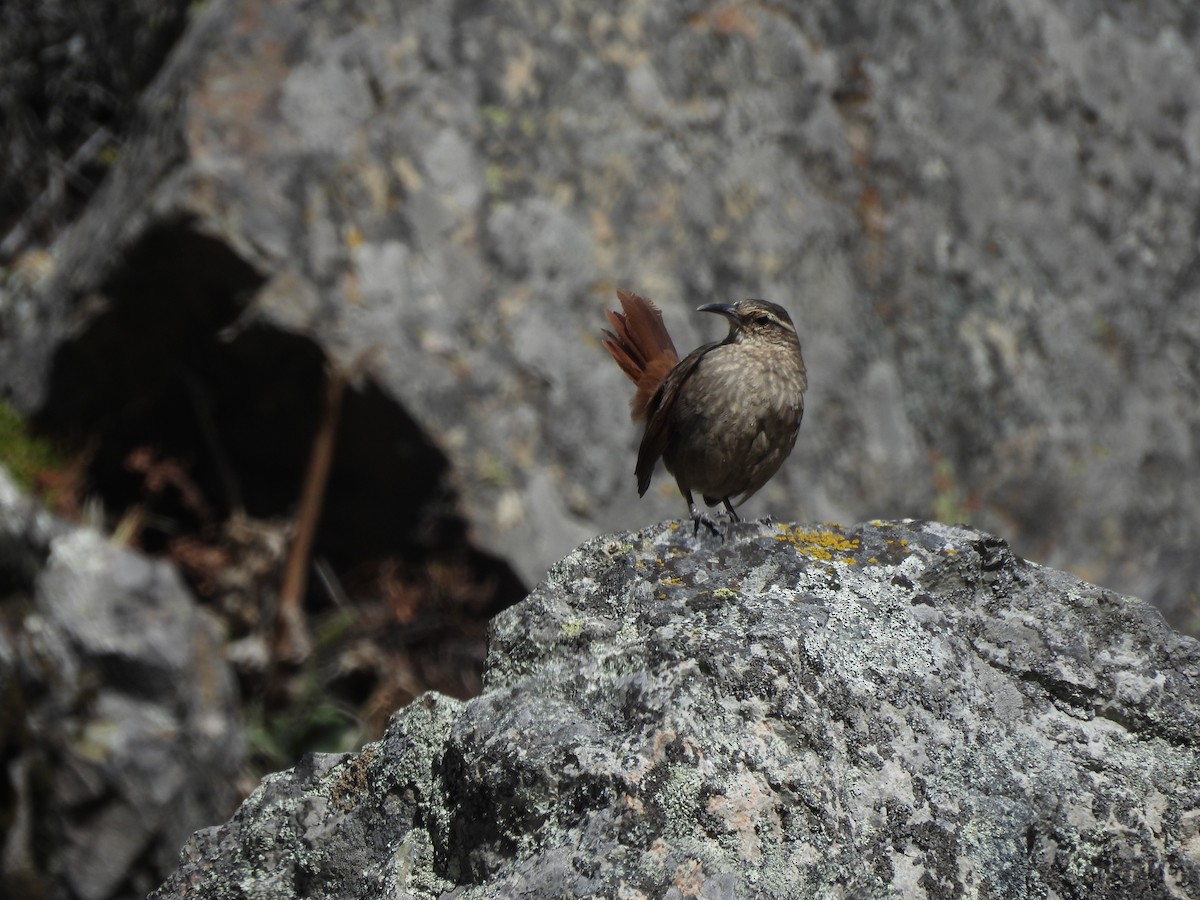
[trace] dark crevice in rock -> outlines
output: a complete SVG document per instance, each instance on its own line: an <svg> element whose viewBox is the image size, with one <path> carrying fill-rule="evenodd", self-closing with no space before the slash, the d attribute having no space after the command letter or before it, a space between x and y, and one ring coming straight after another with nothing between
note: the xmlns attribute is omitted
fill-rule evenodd
<svg viewBox="0 0 1200 900"><path fill-rule="evenodd" d="M57 355L49 398L37 417L39 429L78 442L100 437L89 468L89 484L111 510L121 510L138 498L145 478L129 466L129 454L141 446L153 447L159 458L181 459L213 518L226 517L238 506L256 518L291 514L307 467L323 401L325 358L310 339L259 323L225 333L261 281L258 275L221 242L194 232L184 222L146 237L106 290L107 309ZM372 382L345 394L317 551L341 568L387 553L421 551L465 541L465 525L457 514L446 461L413 420ZM165 491L160 515L175 531L204 525L181 498ZM497 561L479 563L514 588Z"/></svg>
<svg viewBox="0 0 1200 900"><path fill-rule="evenodd" d="M206 358L220 330L230 324L264 279L222 241L202 233L188 219L178 219L150 230L116 267L96 296L82 299L80 313L94 302L104 307L73 340L63 343L55 354L47 398L34 420L40 428L54 434L80 435L118 426L156 406L172 383Z"/></svg>
<svg viewBox="0 0 1200 900"><path fill-rule="evenodd" d="M227 244L182 218L148 231L114 268L101 293L81 301L80 312L100 303L87 325L56 353L46 402L35 417L38 430L74 448L86 465L76 503L100 500L107 526L141 550L173 558L196 591L215 605L233 636L268 635L286 550L324 409L330 365L316 341L262 321L248 308L264 278ZM370 707L368 733L379 733L387 712L429 687L461 697L480 687L486 619L526 594L507 563L473 547L458 506L448 461L413 418L373 381L349 382L336 424L335 447L311 558L331 576L323 581L310 564L306 602L333 702ZM275 537L268 548L248 549L233 536L239 521ZM246 572L235 600L225 588L233 570Z"/></svg>
<svg viewBox="0 0 1200 900"><path fill-rule="evenodd" d="M34 545L25 536L7 532L0 534L0 609L13 600L28 600L32 592L37 573L43 566L48 555L48 547Z"/></svg>

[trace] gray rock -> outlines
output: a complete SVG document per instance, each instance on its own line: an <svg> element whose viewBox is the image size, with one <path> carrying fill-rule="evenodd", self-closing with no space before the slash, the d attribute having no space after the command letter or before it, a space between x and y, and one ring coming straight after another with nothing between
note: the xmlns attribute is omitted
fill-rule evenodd
<svg viewBox="0 0 1200 900"><path fill-rule="evenodd" d="M594 339L617 284L658 299L681 348L713 335L688 309L708 300L761 295L787 304L802 334L812 382L795 458L754 502L754 514L843 521L916 515L966 521L1009 536L1020 553L1154 601L1192 629L1200 559L1200 265L1200 114L1193 99L1200 72L1196 17L1177 1L896 5L860 0L705 8L682 0L652 4L503 2L485 4L212 0L204 5L142 104L146 131L125 143L105 187L48 255L16 263L0 288L0 387L24 408L96 434L137 413L151 423L190 401L171 386L204 370L203 351L254 322L310 338L343 365L380 346L370 375L440 452L475 541L533 585L552 562L589 535L680 514L671 485L637 502L631 468L638 434L627 419L628 387ZM217 422L233 395L252 395L289 363L273 354L258 375L210 385ZM299 417L270 425L299 448L306 433Z"/></svg>
<svg viewBox="0 0 1200 900"><path fill-rule="evenodd" d="M695 539L679 523L592 540L563 560L531 595L492 623L485 692L466 704L429 694L396 714L384 739L353 755L317 756L266 780L227 825L200 832L185 846L181 867L152 897L226 898L559 897L1200 897L1200 641L1174 633L1151 606L1015 557L1003 540L969 529L908 521L840 528L748 524L732 528L727 540Z"/></svg>
<svg viewBox="0 0 1200 900"><path fill-rule="evenodd" d="M68 527L19 494L7 475L0 471L0 598L6 611L0 627L0 738L6 765L0 894L93 900L142 897L171 870L180 843L196 828L226 817L237 801L235 783L245 759L236 688L223 656L222 633L196 605L173 568L116 547L92 529Z"/></svg>

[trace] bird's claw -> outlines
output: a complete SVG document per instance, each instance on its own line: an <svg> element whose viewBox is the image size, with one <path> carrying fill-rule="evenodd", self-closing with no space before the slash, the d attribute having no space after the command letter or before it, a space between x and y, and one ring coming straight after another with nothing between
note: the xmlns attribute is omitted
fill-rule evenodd
<svg viewBox="0 0 1200 900"><path fill-rule="evenodd" d="M717 537L724 538L724 534L718 527L710 516L697 510L693 509L691 517L694 524L693 537L697 536L701 525L705 526L711 534Z"/></svg>
<svg viewBox="0 0 1200 900"><path fill-rule="evenodd" d="M743 520L738 514L729 499L725 498L723 501L725 510L729 518L731 523L739 523Z"/></svg>

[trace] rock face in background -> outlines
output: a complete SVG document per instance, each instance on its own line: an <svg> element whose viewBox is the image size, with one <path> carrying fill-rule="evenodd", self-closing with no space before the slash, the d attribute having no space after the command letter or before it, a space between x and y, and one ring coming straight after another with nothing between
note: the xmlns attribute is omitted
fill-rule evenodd
<svg viewBox="0 0 1200 900"><path fill-rule="evenodd" d="M628 388L594 339L617 284L657 299L682 350L713 336L688 309L708 300L764 296L788 305L801 332L812 385L796 454L750 512L820 520L913 515L970 521L1008 536L1021 553L1151 600L1192 630L1200 558L1200 275L1197 216L1200 205L1200 24L1178 3L1000 3L937 7L836 2L735 5L502 2L483 4L213 0L203 6L143 102L144 130L125 143L106 186L51 252L17 259L0 291L0 386L52 429L101 436L93 477L102 493L129 447L151 441L192 454L202 486L220 483L191 411L203 395L238 480L265 490L246 504L287 509L281 483L298 484L313 394L295 388L292 405L273 401L307 379L308 347L349 368L361 359L380 403L343 446L377 449L348 465L330 498L330 541L369 497L418 514L380 529L419 546L437 540L429 518L461 515L476 546L530 583L585 536L681 512L668 478L639 505L632 475L636 430L627 420ZM402 421L405 442L380 439L371 423Z"/></svg>
<svg viewBox="0 0 1200 900"><path fill-rule="evenodd" d="M7 897L59 897L95 900L142 897L174 866L179 845L195 829L229 814L238 800L236 781L245 757L237 695L218 630L199 609L172 567L116 548L94 530L69 528L23 498L0 470L0 747L5 765L0 893Z"/></svg>
<svg viewBox="0 0 1200 900"><path fill-rule="evenodd" d="M749 524L733 528L727 541L696 539L677 525L593 540L565 559L526 600L495 618L483 695L464 704L430 694L398 713L383 740L354 755L309 757L296 770L269 777L227 825L198 833L184 849L182 868L152 897L390 898L395 897L680 897L943 896L1147 898L1200 897L1200 641L1172 632L1154 608L1014 557L1002 541L979 532L933 524L881 523L845 530Z"/></svg>

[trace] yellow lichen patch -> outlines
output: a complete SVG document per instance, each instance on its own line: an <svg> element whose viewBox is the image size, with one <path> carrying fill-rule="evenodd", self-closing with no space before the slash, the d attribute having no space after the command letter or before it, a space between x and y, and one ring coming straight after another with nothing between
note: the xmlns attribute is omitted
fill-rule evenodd
<svg viewBox="0 0 1200 900"><path fill-rule="evenodd" d="M682 585L683 581L678 576L672 575L666 575L660 579L660 584L672 586Z"/></svg>
<svg viewBox="0 0 1200 900"><path fill-rule="evenodd" d="M846 555L839 556L835 554L847 554L860 548L860 541L855 538L848 538L843 532L831 530L807 530L785 526L781 526L781 534L774 535L776 540L790 543L798 553L813 559L838 562L844 564L854 564L856 560Z"/></svg>

